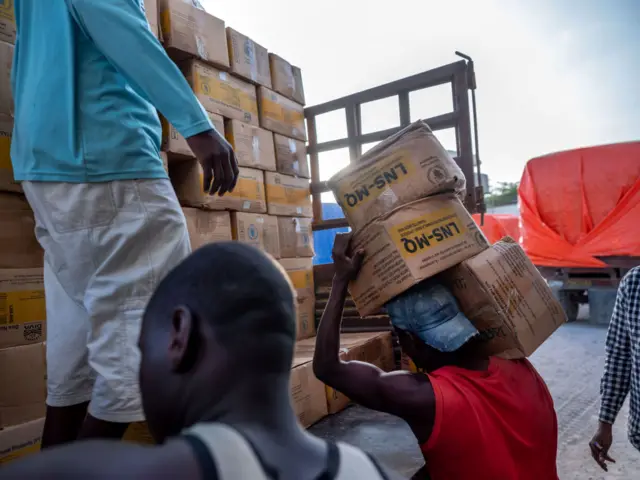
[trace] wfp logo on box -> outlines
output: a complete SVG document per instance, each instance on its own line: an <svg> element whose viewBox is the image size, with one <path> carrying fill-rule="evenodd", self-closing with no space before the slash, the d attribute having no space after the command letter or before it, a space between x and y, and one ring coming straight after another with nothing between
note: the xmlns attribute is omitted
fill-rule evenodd
<svg viewBox="0 0 640 480"><path fill-rule="evenodd" d="M248 229L248 235L250 240L256 240L258 237L258 231L257 227L253 224L251 224Z"/></svg>

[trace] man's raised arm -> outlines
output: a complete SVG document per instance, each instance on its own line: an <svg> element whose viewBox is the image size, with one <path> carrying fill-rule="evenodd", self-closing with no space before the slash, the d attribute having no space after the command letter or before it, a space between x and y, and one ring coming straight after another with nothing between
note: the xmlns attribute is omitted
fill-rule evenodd
<svg viewBox="0 0 640 480"><path fill-rule="evenodd" d="M214 128L211 121L179 69L169 57L150 29L139 0L65 0L70 11L79 26L108 60L127 80L136 91L158 109L167 120L186 138Z"/></svg>

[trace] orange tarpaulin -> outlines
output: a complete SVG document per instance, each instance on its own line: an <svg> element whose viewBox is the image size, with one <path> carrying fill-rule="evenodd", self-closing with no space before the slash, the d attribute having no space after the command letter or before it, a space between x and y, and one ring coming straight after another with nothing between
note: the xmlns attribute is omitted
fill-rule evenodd
<svg viewBox="0 0 640 480"><path fill-rule="evenodd" d="M640 141L586 148L556 153L530 160L525 168L519 189L522 244L528 255L536 265L566 267L602 267L606 265L595 257L602 256L640 256Z"/></svg>
<svg viewBox="0 0 640 480"><path fill-rule="evenodd" d="M473 218L492 245L506 236L510 237L517 241L519 241L520 236L519 217L515 215L505 214L484 214L484 225L481 225L481 214L474 214Z"/></svg>

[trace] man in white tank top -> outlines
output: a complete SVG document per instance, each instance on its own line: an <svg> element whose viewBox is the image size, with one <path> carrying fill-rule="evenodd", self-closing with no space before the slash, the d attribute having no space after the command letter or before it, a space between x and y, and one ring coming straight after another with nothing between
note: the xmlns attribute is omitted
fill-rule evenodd
<svg viewBox="0 0 640 480"><path fill-rule="evenodd" d="M167 478L203 480L323 480L394 479L399 477L386 471L365 453L349 445L328 443L306 432L298 422L291 405L289 382L295 339L295 301L293 288L282 268L264 253L241 243L231 242L208 245L198 250L177 267L161 282L146 309L139 343L141 354L140 386L148 427L160 446L143 446L111 441L80 442L46 451L0 469L0 479L58 479L89 478L146 479Z"/></svg>

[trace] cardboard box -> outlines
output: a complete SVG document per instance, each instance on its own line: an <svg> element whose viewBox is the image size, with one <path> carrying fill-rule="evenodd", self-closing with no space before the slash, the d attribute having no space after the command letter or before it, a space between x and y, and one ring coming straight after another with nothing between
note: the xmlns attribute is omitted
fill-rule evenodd
<svg viewBox="0 0 640 480"><path fill-rule="evenodd" d="M419 121L414 123L381 143L363 155L359 161L351 164L333 176L328 183L352 228L357 231L373 220L400 206L428 196L449 191L462 192L465 187L465 179L461 170L424 122Z"/></svg>
<svg viewBox="0 0 640 480"><path fill-rule="evenodd" d="M280 94L261 86L258 89L258 94L260 118L260 126L273 132L277 133L303 141L307 140L303 105L302 106Z"/></svg>
<svg viewBox="0 0 640 480"><path fill-rule="evenodd" d="M489 243L455 194L442 194L417 201L399 208L376 220L353 236L353 250L364 249L365 256L360 274L350 285L350 292L362 317L375 313L387 302L416 284L482 252L489 247Z"/></svg>
<svg viewBox="0 0 640 480"><path fill-rule="evenodd" d="M8 115L13 116L14 106L11 84L11 74L13 61L14 47L13 45L0 41L0 115Z"/></svg>
<svg viewBox="0 0 640 480"><path fill-rule="evenodd" d="M13 119L8 115L0 115L0 191L12 192L17 193L22 193L22 188L19 182L15 181L10 153L11 149L11 141L13 130Z"/></svg>
<svg viewBox="0 0 640 480"><path fill-rule="evenodd" d="M39 452L44 424L44 417L33 421L0 430L0 468L4 465L16 460Z"/></svg>
<svg viewBox="0 0 640 480"><path fill-rule="evenodd" d="M14 44L16 37L16 26L14 6L15 1L3 1L0 5L0 41Z"/></svg>
<svg viewBox="0 0 640 480"><path fill-rule="evenodd" d="M226 28L229 54L230 66L232 72L239 76L258 84L271 88L272 84L271 78L271 74L267 49L256 43L248 37L229 27Z"/></svg>
<svg viewBox="0 0 640 480"><path fill-rule="evenodd" d="M271 72L273 89L277 92L293 100L302 105L305 105L305 98L301 72L300 68L296 67L292 65L281 57L270 52L269 57Z"/></svg>
<svg viewBox="0 0 640 480"><path fill-rule="evenodd" d="M186 140L164 117L161 117L162 129L162 150L180 157L195 158L195 157ZM224 120L222 116L212 113L208 113L214 127L221 135L225 136Z"/></svg>
<svg viewBox="0 0 640 480"><path fill-rule="evenodd" d="M232 236L231 221L229 212L221 212L182 207L186 219L192 250L195 250L207 244L225 241L232 241Z"/></svg>
<svg viewBox="0 0 640 480"><path fill-rule="evenodd" d="M313 217L313 213L309 179L293 177L274 172L265 172L265 182L268 208L269 214L275 215L288 216Z"/></svg>
<svg viewBox="0 0 640 480"><path fill-rule="evenodd" d="M239 120L257 126L259 122L256 87L249 83L201 62L193 60L187 63L183 71L197 97L207 111L213 113L221 115L227 118Z"/></svg>
<svg viewBox="0 0 640 480"><path fill-rule="evenodd" d="M278 217L278 227L280 242L280 252L283 257L312 257L315 255L313 245L312 219L299 217Z"/></svg>
<svg viewBox="0 0 640 480"><path fill-rule="evenodd" d="M239 168L239 177L234 191L226 194L222 197L205 193L203 185L203 172L200 163L196 160L169 163L170 177L180 203L185 206L215 210L231 210L258 213L267 213L264 183L264 173L259 170L242 167Z"/></svg>
<svg viewBox="0 0 640 480"><path fill-rule="evenodd" d="M345 334L341 335L341 359L344 361L359 361L372 364L387 372L393 371L395 367L392 336L390 332L377 332L375 333L367 333ZM333 414L341 411L349 405L350 401L348 397L328 386L326 388L328 409L329 413Z"/></svg>
<svg viewBox="0 0 640 480"><path fill-rule="evenodd" d="M150 28L155 37L159 38L159 11L158 0L144 0L144 4L145 14L147 18Z"/></svg>
<svg viewBox="0 0 640 480"><path fill-rule="evenodd" d="M225 120L225 132L227 140L230 142L234 150L240 166L272 171L276 171L276 164L273 134L261 128L235 120Z"/></svg>
<svg viewBox="0 0 640 480"><path fill-rule="evenodd" d="M314 336L316 331L315 318L315 293L313 271L313 260L310 258L281 258L280 263L287 273L295 289L298 307L297 318L297 339L302 339Z"/></svg>
<svg viewBox="0 0 640 480"><path fill-rule="evenodd" d="M485 340L486 354L491 355L499 354L507 358L520 358L531 355L555 330L566 321L566 315L547 284L521 247L512 239L507 237L487 250L463 262L456 267L446 272L443 277L458 300L461 309L480 331Z"/></svg>
<svg viewBox="0 0 640 480"><path fill-rule="evenodd" d="M299 421L303 427L309 427L328 415L325 389L325 385L314 376L312 365L312 357L306 354L301 356L294 356L291 374L290 385L293 407Z"/></svg>
<svg viewBox="0 0 640 480"><path fill-rule="evenodd" d="M0 269L0 348L27 345L42 342L46 339L46 311L43 272L42 267L32 269Z"/></svg>
<svg viewBox="0 0 640 480"><path fill-rule="evenodd" d="M0 383L3 387L0 391L0 429L11 426L20 424L43 417L45 413L46 383L45 352L42 342L37 344L0 349Z"/></svg>
<svg viewBox="0 0 640 480"><path fill-rule="evenodd" d="M310 172L305 143L299 140L292 139L276 133L274 136L276 155L276 161L277 171L283 174L307 178L310 178Z"/></svg>
<svg viewBox="0 0 640 480"><path fill-rule="evenodd" d="M227 46L227 40L224 21L209 14L204 10L195 6L190 2L182 0L160 0L160 12L162 36L165 47L172 58L178 61L191 57L196 57L208 63L225 68L230 67Z"/></svg>
<svg viewBox="0 0 640 480"><path fill-rule="evenodd" d="M11 193L0 193L0 269L7 268L42 268L44 264L44 253L35 236L35 220L33 212L25 198L21 194Z"/></svg>
<svg viewBox="0 0 640 480"><path fill-rule="evenodd" d="M156 445L157 443L153 438L149 430L147 422L136 422L130 424L125 433L122 440L126 442L147 445Z"/></svg>
<svg viewBox="0 0 640 480"><path fill-rule="evenodd" d="M340 338L340 357L342 361L358 361L372 364L387 372L394 371L395 365L392 332L374 332L372 333L356 333L342 334ZM348 397L326 385L326 395L329 414L338 413L349 405L350 401ZM296 342L296 356L308 355L312 357L315 350L316 338L312 338Z"/></svg>
<svg viewBox="0 0 640 480"><path fill-rule="evenodd" d="M263 214L258 214L238 212L231 212L232 235L234 240L249 244L264 251L277 259L281 257L280 250L278 227L278 218Z"/></svg>

